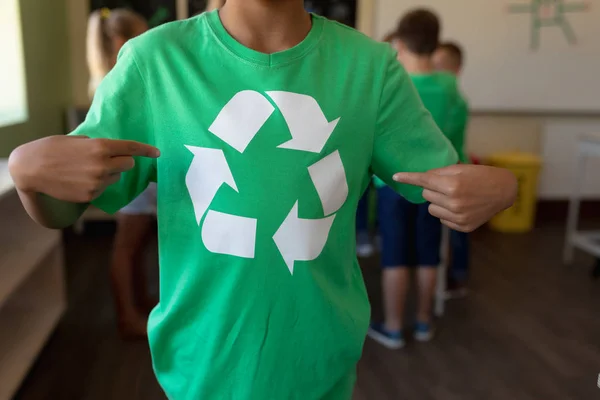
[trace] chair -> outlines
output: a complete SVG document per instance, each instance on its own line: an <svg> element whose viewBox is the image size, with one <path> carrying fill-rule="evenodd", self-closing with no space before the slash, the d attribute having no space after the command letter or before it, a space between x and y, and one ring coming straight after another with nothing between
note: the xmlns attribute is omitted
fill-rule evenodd
<svg viewBox="0 0 600 400"><path fill-rule="evenodd" d="M574 178L574 187L571 193L569 207L566 236L563 259L565 264L572 264L575 248L585 251L597 258L600 258L600 231L582 231L578 230L579 213L580 209L582 185L584 179L587 159L591 157L600 157L600 136L583 136L579 138L577 153L577 165Z"/></svg>

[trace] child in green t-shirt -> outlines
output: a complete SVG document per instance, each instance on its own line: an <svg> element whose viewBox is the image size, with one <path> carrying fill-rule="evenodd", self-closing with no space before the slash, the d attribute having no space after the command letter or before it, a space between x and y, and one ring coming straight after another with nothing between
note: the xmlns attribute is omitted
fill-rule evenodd
<svg viewBox="0 0 600 400"><path fill-rule="evenodd" d="M432 316L432 308L437 278L437 267L440 262L441 224L440 220L428 212L429 204L413 204L408 201L378 180L378 198L379 228L382 240L383 294L385 320L381 323L373 323L368 335L385 346L392 348L398 348L404 345L404 307L410 279L409 267L416 267L416 272L418 287L418 300L416 320L414 327L414 338L419 341L428 341L433 337ZM432 55L439 44L440 26L438 17L431 11L424 9L416 9L402 17L394 34L393 46L398 50L398 59L405 67L425 107L457 151L459 147L455 118L459 108L459 95L455 77L448 73L436 71L432 62Z"/></svg>
<svg viewBox="0 0 600 400"><path fill-rule="evenodd" d="M220 10L158 27L124 45L114 70L101 82L86 121L70 136L52 136L22 145L11 154L9 167L22 202L34 220L56 229L71 225L91 203L109 212L119 210L153 181L157 181L160 269L160 301L149 317L148 334L156 376L171 400L254 399L350 400L358 363L369 322L369 302L355 251L354 221L358 202L373 172L413 202L432 201L431 212L453 228L472 231L515 200L516 178L506 170L457 164L457 154L418 99L413 85L389 48L347 27L306 12L302 1L228 0Z"/></svg>
<svg viewBox="0 0 600 400"><path fill-rule="evenodd" d="M448 270L448 278L446 296L447 299L461 298L467 296L467 282L469 273L470 245L468 233L452 230L450 236L451 261ZM436 50L433 56L433 62L436 69L440 71L444 71L452 74L458 78L462 72L464 61L464 52L459 44L452 42L446 42L441 44ZM467 101L459 91L459 104L455 112L452 116L453 124L453 130L451 140L457 152L462 163L469 163L470 161L465 148L466 134L469 117L469 109Z"/></svg>
<svg viewBox="0 0 600 400"><path fill-rule="evenodd" d="M458 103L451 118L451 131L446 133L456 150L462 163L470 163L466 150L466 133L469 120L469 107L466 99L460 90L458 90ZM461 47L457 43L451 42L446 42L440 44L433 54L432 61L435 69L452 75L458 80L463 68L464 53Z"/></svg>

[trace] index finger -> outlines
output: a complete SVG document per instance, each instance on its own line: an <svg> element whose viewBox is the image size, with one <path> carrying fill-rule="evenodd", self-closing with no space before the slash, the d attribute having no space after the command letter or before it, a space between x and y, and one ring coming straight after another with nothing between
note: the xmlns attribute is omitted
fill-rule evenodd
<svg viewBox="0 0 600 400"><path fill-rule="evenodd" d="M411 185L416 186L433 191L445 194L446 184L445 186L446 177L441 175L428 172L423 173L398 173L393 176L393 179L397 182Z"/></svg>
<svg viewBox="0 0 600 400"><path fill-rule="evenodd" d="M130 156L137 156L155 158L160 157L160 151L155 147L144 143L127 140L108 140L106 144L109 156L113 157Z"/></svg>

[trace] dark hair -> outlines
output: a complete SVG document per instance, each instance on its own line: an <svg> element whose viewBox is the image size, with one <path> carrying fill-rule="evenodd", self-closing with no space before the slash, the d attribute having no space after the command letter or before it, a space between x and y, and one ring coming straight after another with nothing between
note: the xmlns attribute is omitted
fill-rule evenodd
<svg viewBox="0 0 600 400"><path fill-rule="evenodd" d="M435 51L439 44L440 28L440 23L439 19L435 13L427 9L415 9L404 15L399 22L396 32L397 38L412 52L419 55L430 55Z"/></svg>
<svg viewBox="0 0 600 400"><path fill-rule="evenodd" d="M443 50L448 52L452 58L455 65L459 67L463 65L464 53L461 46L455 42L449 41L440 44L438 49Z"/></svg>

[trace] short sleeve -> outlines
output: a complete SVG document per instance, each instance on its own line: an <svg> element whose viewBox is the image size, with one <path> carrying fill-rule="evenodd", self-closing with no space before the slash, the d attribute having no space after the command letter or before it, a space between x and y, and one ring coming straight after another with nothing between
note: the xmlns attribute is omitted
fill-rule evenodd
<svg viewBox="0 0 600 400"><path fill-rule="evenodd" d="M120 53L116 65L100 84L96 92L91 107L85 120L71 135L83 135L92 138L131 140L154 145L153 125L143 78L135 58L134 49L127 43ZM131 170L122 174L121 180L107 188L92 204L109 213L113 213L119 210L129 203L146 188L150 181L155 180L156 169L155 160L136 156L135 167Z"/></svg>
<svg viewBox="0 0 600 400"><path fill-rule="evenodd" d="M373 173L384 182L410 201L417 203L424 202L421 188L395 183L392 178L396 172L422 172L451 165L457 163L458 157L450 142L443 134L436 124L431 115L425 108L409 76L394 56L394 51L390 51L387 58L386 77L383 86L376 125L371 166Z"/></svg>

